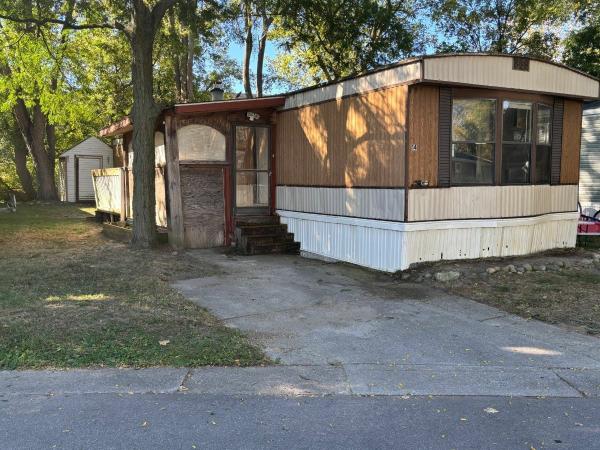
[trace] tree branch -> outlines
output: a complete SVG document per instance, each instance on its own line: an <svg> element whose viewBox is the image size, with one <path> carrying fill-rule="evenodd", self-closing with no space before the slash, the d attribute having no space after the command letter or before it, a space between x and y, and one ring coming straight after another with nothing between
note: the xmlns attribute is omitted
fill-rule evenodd
<svg viewBox="0 0 600 450"><path fill-rule="evenodd" d="M2 19L17 23L29 24L33 24L40 27L52 24L55 25L62 25L64 29L82 30L91 29L116 29L124 32L128 34L127 28L121 23L116 21L112 23L107 22L95 24L84 24L76 23L66 20L48 17L43 18L27 17L22 17L11 15L0 14L0 19ZM166 0L169 1L177 1L175 0Z"/></svg>

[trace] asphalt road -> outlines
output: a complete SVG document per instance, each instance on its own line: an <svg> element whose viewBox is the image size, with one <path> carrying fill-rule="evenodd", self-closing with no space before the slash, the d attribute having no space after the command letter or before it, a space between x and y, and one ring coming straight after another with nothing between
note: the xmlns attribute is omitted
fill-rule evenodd
<svg viewBox="0 0 600 450"><path fill-rule="evenodd" d="M281 448L364 449L368 448L437 449L600 449L600 398L426 397L393 397L322 396L318 397L239 396L180 393L158 394L113 394L37 395L3 395L0 399L0 449L122 449Z"/></svg>

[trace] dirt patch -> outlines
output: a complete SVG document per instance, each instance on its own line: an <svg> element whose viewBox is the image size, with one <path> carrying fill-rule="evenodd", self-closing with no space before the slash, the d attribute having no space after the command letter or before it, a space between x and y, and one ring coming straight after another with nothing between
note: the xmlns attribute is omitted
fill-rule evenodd
<svg viewBox="0 0 600 450"><path fill-rule="evenodd" d="M424 264L395 275L400 282L416 282L425 283L450 293L475 300L528 319L535 319L554 324L566 326L583 333L596 335L600 334L600 251L587 249L553 251L526 257L496 258L480 260L467 260Z"/></svg>

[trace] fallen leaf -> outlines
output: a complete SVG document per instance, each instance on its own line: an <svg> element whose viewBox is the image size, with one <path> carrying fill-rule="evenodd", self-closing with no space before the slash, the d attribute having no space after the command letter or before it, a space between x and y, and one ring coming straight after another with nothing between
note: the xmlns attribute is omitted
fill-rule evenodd
<svg viewBox="0 0 600 450"><path fill-rule="evenodd" d="M143 427L147 427L148 426L148 422L146 421L144 421L141 426Z"/></svg>
<svg viewBox="0 0 600 450"><path fill-rule="evenodd" d="M158 345L165 346L170 343L170 340L160 340Z"/></svg>
<svg viewBox="0 0 600 450"><path fill-rule="evenodd" d="M492 407L488 407L484 409L484 413L485 412L489 414L495 414L499 412L499 411Z"/></svg>

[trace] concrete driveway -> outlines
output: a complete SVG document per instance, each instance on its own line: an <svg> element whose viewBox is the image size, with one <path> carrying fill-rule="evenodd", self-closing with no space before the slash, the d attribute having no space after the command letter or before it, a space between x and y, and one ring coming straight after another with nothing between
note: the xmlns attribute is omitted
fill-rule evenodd
<svg viewBox="0 0 600 450"><path fill-rule="evenodd" d="M193 377L194 389L213 393L219 390L221 372L229 378L228 390L237 383L239 392L244 392L244 383L253 380L253 392L262 391L256 385L264 385L264 394L273 386L285 387L291 393L317 393L375 395L487 395L569 397L600 396L600 340L539 322L526 320L463 298L453 297L424 285L399 283L387 275L340 264L333 264L291 256L233 257L209 251L196 251L199 264L217 265L222 273L210 277L177 282L175 286L188 298L211 311L228 325L246 332L281 366L267 370L257 368L241 369L236 376L228 369L216 369L200 372Z"/></svg>

